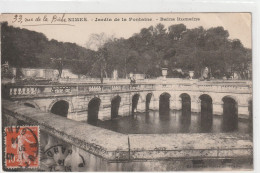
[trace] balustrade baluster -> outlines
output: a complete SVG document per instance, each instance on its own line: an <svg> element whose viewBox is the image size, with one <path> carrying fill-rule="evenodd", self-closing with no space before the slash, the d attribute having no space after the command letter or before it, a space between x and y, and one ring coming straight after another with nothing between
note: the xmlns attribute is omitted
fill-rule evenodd
<svg viewBox="0 0 260 173"><path fill-rule="evenodd" d="M26 95L25 91L26 87L23 87L21 91L21 95Z"/></svg>
<svg viewBox="0 0 260 173"><path fill-rule="evenodd" d="M17 92L18 91L17 95L21 95L21 88L18 88Z"/></svg>
<svg viewBox="0 0 260 173"><path fill-rule="evenodd" d="M12 97L15 93L14 88L10 88L11 92Z"/></svg>

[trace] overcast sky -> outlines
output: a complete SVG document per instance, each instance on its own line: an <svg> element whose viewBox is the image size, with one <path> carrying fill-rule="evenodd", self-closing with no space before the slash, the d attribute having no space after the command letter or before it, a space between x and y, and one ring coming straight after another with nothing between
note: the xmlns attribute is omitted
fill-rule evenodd
<svg viewBox="0 0 260 173"><path fill-rule="evenodd" d="M121 37L128 38L134 34L139 32L141 28L148 27L152 25L154 26L159 23L163 24L167 27L171 25L183 23L189 28L195 28L199 26L202 26L207 29L213 27L222 26L229 31L229 39L240 39L244 46L251 49L251 13L160 13L155 14L65 14L64 18L62 14L23 14L21 19L19 13L15 21L15 14L2 14L0 21L8 21L9 25L11 25L43 33L50 39L55 39L59 41L75 43L85 47L85 45L88 40L90 35L94 33L98 34L104 32L109 35L113 35L117 38ZM76 22L69 21L69 18L84 18L88 20ZM193 21L178 21L177 18L193 18ZM133 21L133 19L137 19L144 18L151 20L152 21ZM96 18L103 19L110 19L113 21L101 21L95 22ZM171 18L172 20L168 21L161 21L161 18ZM53 17L61 18L62 21L55 20L52 22ZM114 21L115 17L121 20L119 21ZM122 17L128 20L127 21L122 21ZM41 21L35 21L37 17ZM43 21L44 15L46 20L48 21ZM128 19L132 17L132 22Z"/></svg>

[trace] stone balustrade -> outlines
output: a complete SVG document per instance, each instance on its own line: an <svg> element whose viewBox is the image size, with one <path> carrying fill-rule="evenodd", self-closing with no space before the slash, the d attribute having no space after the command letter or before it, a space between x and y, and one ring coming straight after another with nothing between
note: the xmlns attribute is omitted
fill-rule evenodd
<svg viewBox="0 0 260 173"><path fill-rule="evenodd" d="M248 163L251 170L253 155L253 148L252 137L246 134L229 133L211 134L202 133L192 134L140 134L130 135L118 133L90 125L83 122L79 122L56 115L21 105L4 99L2 103L4 126L19 125L38 125L40 128L40 135L41 163L40 170L51 171L163 171L186 170L194 167L197 162L203 163L212 162L218 168L225 168L225 164L221 159L231 160L232 168L241 168L239 163Z"/></svg>
<svg viewBox="0 0 260 173"><path fill-rule="evenodd" d="M57 94L64 95L72 95L93 93L104 92L121 92L137 90L163 90L186 91L203 92L207 92L224 93L222 92L231 93L252 94L252 84L247 82L242 83L230 82L197 82L199 81L188 82L178 81L178 83L173 83L169 82L165 83L140 83L132 85L128 84L70 84L48 85L17 85L13 84L5 85L3 87L6 98L11 97L22 97L29 96L31 97L44 95L42 96L59 95Z"/></svg>
<svg viewBox="0 0 260 173"><path fill-rule="evenodd" d="M34 97L45 96L45 97L53 95L71 95L86 94L90 93L107 92L121 92L137 90L150 90L154 88L154 84L138 84L134 85L126 84L76 84L67 85L69 84L59 85L21 85L9 84L3 86L3 90L4 96L5 98L26 97Z"/></svg>

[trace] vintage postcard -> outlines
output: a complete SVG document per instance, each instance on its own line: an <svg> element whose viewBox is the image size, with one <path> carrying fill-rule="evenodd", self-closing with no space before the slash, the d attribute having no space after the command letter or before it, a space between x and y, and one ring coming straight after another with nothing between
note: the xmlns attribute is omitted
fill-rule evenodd
<svg viewBox="0 0 260 173"><path fill-rule="evenodd" d="M22 14L6 13L0 15L1 29L1 39L2 133L2 171L67 171L71 172L86 171L199 171L238 171L253 170L253 129L252 56L252 13L231 13L103 13L90 14L56 13Z"/></svg>

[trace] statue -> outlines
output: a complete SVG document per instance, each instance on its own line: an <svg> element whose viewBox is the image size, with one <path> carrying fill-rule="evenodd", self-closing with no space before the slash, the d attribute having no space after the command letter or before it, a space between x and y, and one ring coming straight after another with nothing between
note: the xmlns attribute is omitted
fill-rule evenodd
<svg viewBox="0 0 260 173"><path fill-rule="evenodd" d="M209 72L209 68L207 67L205 67L205 68L202 72L201 78L199 79L204 80L209 80L210 78Z"/></svg>

